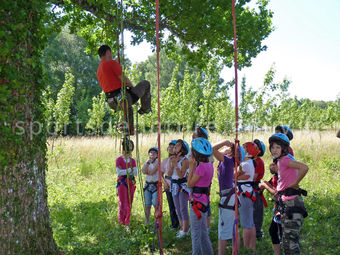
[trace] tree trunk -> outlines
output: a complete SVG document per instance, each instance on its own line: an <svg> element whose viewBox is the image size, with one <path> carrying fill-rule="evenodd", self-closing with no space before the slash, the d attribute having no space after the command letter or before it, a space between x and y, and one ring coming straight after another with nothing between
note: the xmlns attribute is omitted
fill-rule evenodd
<svg viewBox="0 0 340 255"><path fill-rule="evenodd" d="M54 242L47 203L47 192L45 180L46 158L46 138L42 111L41 98L43 85L42 80L42 70L40 60L40 54L45 42L46 31L44 25L47 7L43 1L3 1L0 13L0 25L1 42L0 61L1 65L0 72L0 147L0 167L1 171L0 180L0 254L58 254L58 248Z"/></svg>

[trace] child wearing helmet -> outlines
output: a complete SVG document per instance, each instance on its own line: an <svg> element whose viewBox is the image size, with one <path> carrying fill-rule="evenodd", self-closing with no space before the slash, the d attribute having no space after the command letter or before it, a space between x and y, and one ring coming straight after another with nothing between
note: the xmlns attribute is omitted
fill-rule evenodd
<svg viewBox="0 0 340 255"><path fill-rule="evenodd" d="M190 190L187 186L187 181L186 177L189 169L189 164L188 160L186 156L189 150L189 145L184 140L178 139L174 148L174 155L170 157L170 167L168 173L169 176L171 176L171 191L173 199L175 205L175 209L179 220L180 226L180 230L177 234L177 238L181 238L189 234L189 220L188 205L188 201Z"/></svg>
<svg viewBox="0 0 340 255"><path fill-rule="evenodd" d="M145 203L146 213L145 224L149 223L150 214L151 210L151 206L152 204L156 210L157 202L157 195L158 173L158 148L156 147L152 147L148 150L148 154L149 160L143 164L142 172L146 175L145 180L144 193Z"/></svg>
<svg viewBox="0 0 340 255"><path fill-rule="evenodd" d="M231 141L227 140L223 140L213 145L213 154L215 158L219 161L217 172L219 183L219 193L220 197L219 210L218 233L218 255L224 255L226 249L227 241L233 239L233 228L235 217L235 189L233 179L234 181L234 168L235 164L238 164L243 161L245 153L243 147L239 146L237 156L237 160L235 160L235 145ZM226 147L223 151L219 151L224 147ZM239 247L239 239L237 242Z"/></svg>
<svg viewBox="0 0 340 255"><path fill-rule="evenodd" d="M117 180L117 191L119 202L119 224L128 226L130 222L130 218L132 205L134 194L136 188L135 183L135 176L137 176L138 172L135 160L131 157L131 153L134 148L134 144L128 137L124 137L122 144L122 155L116 159L116 169L118 177Z"/></svg>
<svg viewBox="0 0 340 255"><path fill-rule="evenodd" d="M257 239L261 239L263 235L262 229L263 219L263 207L267 205L266 201L263 195L263 191L257 187L259 184L264 175L265 169L263 160L260 158L264 155L265 151L265 144L261 141L257 139L256 138L253 142L256 144L260 152L259 153L255 158L256 164L254 178L254 183L255 187L254 190L256 198L255 202L254 203L254 213L253 215L256 232L256 237Z"/></svg>
<svg viewBox="0 0 340 255"><path fill-rule="evenodd" d="M212 148L210 142L204 138L197 138L192 141L192 156L189 160L190 169L188 177L188 187L192 188L192 192L190 195L191 206L190 207L191 234L192 244L192 254L213 254L213 250L206 225L208 213L208 209L210 206L210 188L214 171L212 163L209 163L209 156L212 155Z"/></svg>
<svg viewBox="0 0 340 255"><path fill-rule="evenodd" d="M200 137L208 140L209 135L206 129L200 126L196 128L192 136L192 138L193 140L198 138ZM208 212L207 223L207 228L209 232L210 227L211 209L209 206ZM213 155L210 155L209 158L209 162L213 164L214 163L214 159ZM192 154L191 150L190 150L187 156L188 160L192 155Z"/></svg>
<svg viewBox="0 0 340 255"><path fill-rule="evenodd" d="M293 133L291 129L287 126L281 125L279 125L275 127L275 133L280 133L285 134L288 138L290 142L293 138ZM289 154L293 156L294 156L294 154L293 150L289 145Z"/></svg>
<svg viewBox="0 0 340 255"><path fill-rule="evenodd" d="M307 212L304 206L304 203L301 195L307 195L306 191L299 188L299 183L307 173L309 168L306 164L294 160L289 154L289 148L290 142L288 137L284 134L280 133L276 133L269 138L270 150L271 154L277 159L278 173L278 185L275 190L268 182L262 182L260 185L261 188L265 188L278 199L278 209L282 215L281 219L282 223L283 237L283 248L285 254L300 254L299 237L302 225L302 219L307 216Z"/></svg>
<svg viewBox="0 0 340 255"><path fill-rule="evenodd" d="M177 229L179 225L179 221L177 216L173 199L172 194L170 190L171 182L171 176L169 176L170 162L170 157L174 155L174 148L176 144L177 140L173 140L169 142L168 149L169 157L163 160L161 166L161 170L164 175L163 179L162 180L167 198L170 214L171 224L171 228L173 229Z"/></svg>
<svg viewBox="0 0 340 255"><path fill-rule="evenodd" d="M206 129L202 127L201 128L200 126L196 128L192 136L192 138L193 140L198 138L200 137L208 140L208 133ZM210 157L209 155L209 161L210 163L214 163L214 158L212 154ZM187 158L190 158L192 155L191 150L190 150L187 156Z"/></svg>
<svg viewBox="0 0 340 255"><path fill-rule="evenodd" d="M253 216L253 203L256 199L255 195L253 191L254 179L256 163L253 159L258 155L259 151L258 147L252 142L247 142L242 145L245 151L245 158L243 162L242 161L238 170L237 182L238 190L238 197L240 201L239 213L240 217L241 225L243 229L243 242L245 247L250 249L254 251L256 250L256 233L254 221Z"/></svg>
<svg viewBox="0 0 340 255"><path fill-rule="evenodd" d="M275 133L277 134L281 133L286 135L289 141L291 141L293 138L293 134L291 130L288 126L287 126L280 125L275 127ZM277 182L277 174L274 174L278 172L277 165L277 160L274 156L273 161L273 162L274 163L270 164L270 170L274 175L272 179L273 182ZM289 152L288 157L290 154L293 158L294 156L294 152L290 145L288 149Z"/></svg>

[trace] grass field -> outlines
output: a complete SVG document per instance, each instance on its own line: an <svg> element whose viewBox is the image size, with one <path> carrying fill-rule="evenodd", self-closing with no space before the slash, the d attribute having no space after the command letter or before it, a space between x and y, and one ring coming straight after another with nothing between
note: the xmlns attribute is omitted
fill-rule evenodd
<svg viewBox="0 0 340 255"><path fill-rule="evenodd" d="M137 178L137 188L133 205L130 230L128 232L118 224L118 198L116 194L116 181L115 160L120 154L119 139L108 137L88 138L61 138L54 141L48 140L48 169L47 173L48 201L55 240L59 246L68 254L151 254L151 249L153 245L153 226L144 226L144 214L139 179ZM296 159L307 164L310 168L309 172L301 183L301 187L308 191L308 196L304 198L309 215L304 221L301 237L302 254L340 254L340 154L340 139L335 137L335 132L326 131L322 132L300 131L295 131L291 146L294 151ZM175 238L176 232L169 228L170 220L166 198L164 194L163 241L164 254L191 254L191 237L179 240ZM263 227L264 238L257 242L257 254L273 254L271 242L268 230L271 220L273 203L269 202L269 206L265 211ZM212 202L212 224L210 237L216 254L217 252L218 194L218 182L215 174L212 186L211 198ZM141 164L147 160L147 152L148 148L157 144L157 134L139 135L139 152ZM257 138L264 141L267 145L268 137L272 134L267 132L254 133L242 133L239 138L242 143ZM162 156L166 158L166 146L171 139L183 138L182 132L161 135L161 144ZM271 176L268 167L271 161L271 157L267 147L264 158L266 169L266 173L264 179L269 180ZM209 140L213 143L223 139L235 139L217 134L211 134ZM190 143L191 134L183 136ZM231 254L231 247L229 246L226 254ZM247 254L242 248L240 254ZM271 197L266 193L267 200ZM154 246L158 247L156 239Z"/></svg>

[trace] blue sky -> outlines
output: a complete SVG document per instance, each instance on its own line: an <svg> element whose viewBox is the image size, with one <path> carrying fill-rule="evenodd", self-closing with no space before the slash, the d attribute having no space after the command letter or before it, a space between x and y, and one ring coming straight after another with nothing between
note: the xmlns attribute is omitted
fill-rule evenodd
<svg viewBox="0 0 340 255"><path fill-rule="evenodd" d="M274 12L274 16L272 20L275 30L271 34L263 43L268 46L267 51L260 53L253 61L252 67L243 69L238 75L241 82L241 77L246 76L247 84L255 89L262 85L265 73L269 70L270 66L275 63L276 75L276 81L281 81L286 76L291 82L289 91L291 97L296 96L299 98L309 98L313 100L335 100L340 93L340 0L272 0L268 7ZM148 56L152 54L149 44L143 43L138 46L127 46L125 53L133 62L137 62L146 60ZM224 68L221 75L226 81L232 80L234 74L233 69ZM128 35L125 36L125 44L128 44Z"/></svg>

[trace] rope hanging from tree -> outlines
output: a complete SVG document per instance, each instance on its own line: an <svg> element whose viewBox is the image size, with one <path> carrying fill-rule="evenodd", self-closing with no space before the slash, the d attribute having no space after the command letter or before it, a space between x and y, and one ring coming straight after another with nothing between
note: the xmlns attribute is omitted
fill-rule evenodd
<svg viewBox="0 0 340 255"><path fill-rule="evenodd" d="M240 145L239 143L238 136L238 75L237 71L238 67L237 56L237 45L236 28L235 7L235 0L232 0L232 9L233 21L234 43L234 59L235 81L235 126L236 130L235 135L235 159L238 159L238 149ZM234 245L233 250L233 255L237 255L238 253L237 246L238 248L238 221L239 223L238 214L238 209L237 188L237 164L236 162L234 167L235 195L235 216L233 234L234 239L233 242Z"/></svg>
<svg viewBox="0 0 340 255"><path fill-rule="evenodd" d="M127 110L128 105L126 93L125 67L124 58L124 30L123 19L121 16L120 21L120 28L121 38L119 36L119 32L118 30L116 39L117 49L117 56L119 64L121 64L122 68L122 86L121 93L122 97L118 106L119 107L123 106L123 116L121 116L123 122L128 124L124 127L124 131L123 142L127 137L130 142L129 129L130 126L129 119L128 113L129 115L128 108ZM138 127L138 113L136 113L136 155L137 165L138 169L141 169L140 164L139 150ZM145 216L146 218L146 211L143 191L143 179L141 174L138 174L139 183L141 192L140 191ZM130 195L130 185L127 186L128 191L129 207L132 208L132 203ZM131 160L129 165L127 162L127 169L133 166ZM123 1L121 0L120 4L123 14ZM117 3L117 19L119 16L119 9ZM120 52L120 39L121 39L122 51L121 55ZM129 183L129 174L127 174L127 183ZM119 117L117 121L119 124ZM120 56L122 55L122 59ZM124 142L124 146L126 146L125 144ZM117 111L120 112L122 111Z"/></svg>
<svg viewBox="0 0 340 255"><path fill-rule="evenodd" d="M157 136L158 144L158 173L157 196L157 205L155 209L155 230L158 229L158 238L159 250L161 255L163 254L162 241L162 214L163 216L162 207L163 200L162 197L162 188L161 165L161 139L160 141L161 135L161 131L160 108L160 85L159 58L159 0L156 0L156 29L157 61L157 94L158 116L158 138Z"/></svg>

